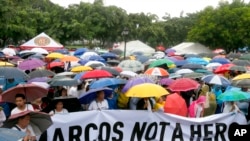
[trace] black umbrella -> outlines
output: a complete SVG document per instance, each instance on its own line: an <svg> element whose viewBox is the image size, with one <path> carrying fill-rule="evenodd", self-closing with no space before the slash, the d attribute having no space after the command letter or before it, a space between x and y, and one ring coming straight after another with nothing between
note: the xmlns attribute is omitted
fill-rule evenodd
<svg viewBox="0 0 250 141"><path fill-rule="evenodd" d="M241 54L237 53L229 53L226 57L229 59L233 59L240 58Z"/></svg>
<svg viewBox="0 0 250 141"><path fill-rule="evenodd" d="M55 74L55 73L49 70L43 69L39 69L34 71L33 71L29 73L30 78L33 79L31 78L41 77L45 77L54 76Z"/></svg>
<svg viewBox="0 0 250 141"><path fill-rule="evenodd" d="M111 66L115 66L116 64L116 66L121 62L118 60L109 60L108 59L107 64L113 65Z"/></svg>
<svg viewBox="0 0 250 141"><path fill-rule="evenodd" d="M205 68L201 65L197 64L186 64L184 65L180 68L187 69L193 69L191 70L199 69L203 69Z"/></svg>
<svg viewBox="0 0 250 141"><path fill-rule="evenodd" d="M19 57L23 58L21 59L26 59L31 56L37 53L31 52L27 52L25 53L19 54Z"/></svg>
<svg viewBox="0 0 250 141"><path fill-rule="evenodd" d="M234 64L240 66L249 66L250 64L250 62L247 60L235 60L231 62Z"/></svg>
<svg viewBox="0 0 250 141"><path fill-rule="evenodd" d="M30 77L28 75L21 70L15 67L0 67L0 76L2 76L7 79L13 79L13 78L26 80Z"/></svg>
<svg viewBox="0 0 250 141"><path fill-rule="evenodd" d="M237 66L232 66L228 69L232 71L237 71L246 72L247 70L248 69L244 66L239 66L235 65Z"/></svg>
<svg viewBox="0 0 250 141"><path fill-rule="evenodd" d="M241 87L246 88L250 88L250 79L241 79L243 80L239 80L234 83L235 86L239 87L243 88Z"/></svg>
<svg viewBox="0 0 250 141"><path fill-rule="evenodd" d="M99 69L104 70L105 70L109 72L114 76L117 76L121 74L115 69L110 67L102 67Z"/></svg>
<svg viewBox="0 0 250 141"><path fill-rule="evenodd" d="M122 50L118 49L114 49L109 52L113 53L117 55L120 55L124 52Z"/></svg>

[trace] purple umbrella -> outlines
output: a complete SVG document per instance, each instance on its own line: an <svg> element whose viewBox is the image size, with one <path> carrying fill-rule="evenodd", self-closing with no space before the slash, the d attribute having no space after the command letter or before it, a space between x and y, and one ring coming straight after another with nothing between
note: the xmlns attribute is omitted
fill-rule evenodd
<svg viewBox="0 0 250 141"><path fill-rule="evenodd" d="M169 48L170 49L166 49L165 52L166 54L171 53L177 52L176 51L176 50Z"/></svg>
<svg viewBox="0 0 250 141"><path fill-rule="evenodd" d="M139 84L148 83L154 83L150 78L146 77L135 77L137 78L130 79L125 85L122 90L123 94L124 93L130 89L132 87Z"/></svg>
<svg viewBox="0 0 250 141"><path fill-rule="evenodd" d="M164 78L160 80L159 83L161 85L166 85L167 86L171 84L174 80L170 78Z"/></svg>
<svg viewBox="0 0 250 141"><path fill-rule="evenodd" d="M46 82L50 79L47 77L38 77L28 80L27 84L28 83L35 82Z"/></svg>
<svg viewBox="0 0 250 141"><path fill-rule="evenodd" d="M31 59L29 59L25 60L18 65L18 68L22 70L29 70L36 69L36 68L44 66L46 63L39 59L33 58Z"/></svg>

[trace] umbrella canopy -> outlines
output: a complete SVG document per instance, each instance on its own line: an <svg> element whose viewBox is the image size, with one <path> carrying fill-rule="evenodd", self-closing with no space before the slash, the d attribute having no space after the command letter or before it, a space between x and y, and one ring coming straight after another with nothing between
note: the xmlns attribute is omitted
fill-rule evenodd
<svg viewBox="0 0 250 141"><path fill-rule="evenodd" d="M76 62L80 60L80 59L74 56L70 56L66 55L64 57L60 58L60 61L65 62Z"/></svg>
<svg viewBox="0 0 250 141"><path fill-rule="evenodd" d="M76 51L75 49L74 56L79 56L83 54L89 50L86 48L78 48Z"/></svg>
<svg viewBox="0 0 250 141"><path fill-rule="evenodd" d="M216 62L222 64L227 64L231 62L231 61L225 58L212 58L214 59L210 60L210 63L215 63Z"/></svg>
<svg viewBox="0 0 250 141"><path fill-rule="evenodd" d="M89 59L90 57L95 56L99 56L96 52L92 52L88 51L90 52L85 52L84 54L79 57L82 59L90 60Z"/></svg>
<svg viewBox="0 0 250 141"><path fill-rule="evenodd" d="M228 79L223 76L214 74L210 74L212 75L207 75L201 78L203 81L209 84L221 85L226 86L230 85L231 83Z"/></svg>
<svg viewBox="0 0 250 141"><path fill-rule="evenodd" d="M125 85L122 90L123 94L124 93L130 89L132 87L139 84L148 83L154 83L154 81L149 78L145 77L137 77L130 79Z"/></svg>
<svg viewBox="0 0 250 141"><path fill-rule="evenodd" d="M238 80L235 84L235 86L242 88L250 88L250 79L241 79L243 80Z"/></svg>
<svg viewBox="0 0 250 141"><path fill-rule="evenodd" d="M56 77L58 78L54 78L49 81L49 84L52 86L76 86L80 84L80 80L78 80L68 77Z"/></svg>
<svg viewBox="0 0 250 141"><path fill-rule="evenodd" d="M94 81L90 84L90 89L93 89L106 87L115 85L126 84L127 81L122 79L116 78L101 78L101 79Z"/></svg>
<svg viewBox="0 0 250 141"><path fill-rule="evenodd" d="M195 72L193 70L189 69L182 69L178 70L174 73L181 75L190 73Z"/></svg>
<svg viewBox="0 0 250 141"><path fill-rule="evenodd" d="M243 66L232 66L228 69L232 71L237 71L246 72L248 70L247 67Z"/></svg>
<svg viewBox="0 0 250 141"><path fill-rule="evenodd" d="M246 92L240 91L242 90L234 89L230 89L226 91L218 96L217 99L225 102L226 101L237 101L246 100L250 99L250 94Z"/></svg>
<svg viewBox="0 0 250 141"><path fill-rule="evenodd" d="M239 57L239 59L244 60L250 60L250 53L246 54L243 54L243 55Z"/></svg>
<svg viewBox="0 0 250 141"><path fill-rule="evenodd" d="M104 70L109 72L110 73L114 76L117 76L121 73L114 68L110 67L102 67L98 69L103 70Z"/></svg>
<svg viewBox="0 0 250 141"><path fill-rule="evenodd" d="M28 75L21 70L17 68L13 67L0 67L0 76L2 76L7 79L13 79L13 78L26 80L30 77Z"/></svg>
<svg viewBox="0 0 250 141"><path fill-rule="evenodd" d="M136 60L144 64L145 63L150 59L149 57L141 55L142 56L136 56Z"/></svg>
<svg viewBox="0 0 250 141"><path fill-rule="evenodd" d="M14 49L10 48L5 48L1 51L6 55L8 56L12 56L16 55L16 51Z"/></svg>
<svg viewBox="0 0 250 141"><path fill-rule="evenodd" d="M85 73L82 77L82 79L90 79L99 78L112 77L112 74L105 70L91 70L93 71L89 71Z"/></svg>
<svg viewBox="0 0 250 141"><path fill-rule="evenodd" d="M149 68L157 67L168 68L174 68L175 66L174 62L167 59L159 59L157 60L152 62L149 66Z"/></svg>
<svg viewBox="0 0 250 141"><path fill-rule="evenodd" d="M105 64L99 61L91 61L87 62L84 66L88 66L92 68L100 67L105 66L107 66Z"/></svg>
<svg viewBox="0 0 250 141"><path fill-rule="evenodd" d="M120 76L125 77L131 78L137 76L138 74L134 72L130 71L122 71L120 74Z"/></svg>
<svg viewBox="0 0 250 141"><path fill-rule="evenodd" d="M77 67L73 67L71 70L71 72L78 73L78 72L89 71L93 70L91 67L87 66L75 66Z"/></svg>
<svg viewBox="0 0 250 141"><path fill-rule="evenodd" d="M168 88L172 91L186 91L193 90L198 88L200 84L194 80L189 78L179 78L175 80L174 81L174 82L170 84Z"/></svg>
<svg viewBox="0 0 250 141"><path fill-rule="evenodd" d="M121 62L118 60L108 60L107 63L108 64L112 66L116 66Z"/></svg>
<svg viewBox="0 0 250 141"><path fill-rule="evenodd" d="M206 68L210 70L216 69L218 67L223 65L221 64L216 62L214 63L210 63L206 65Z"/></svg>
<svg viewBox="0 0 250 141"><path fill-rule="evenodd" d="M108 59L115 59L119 57L116 55L116 54L108 52L108 53L101 54L100 56L103 58L107 60Z"/></svg>
<svg viewBox="0 0 250 141"><path fill-rule="evenodd" d="M225 50L223 49L219 49L221 48L213 50L214 51L212 52L217 54L225 52Z"/></svg>
<svg viewBox="0 0 250 141"><path fill-rule="evenodd" d="M47 66L48 70L49 69L56 67L62 67L63 68L65 64L62 62L50 62Z"/></svg>
<svg viewBox="0 0 250 141"><path fill-rule="evenodd" d="M232 59L236 59L240 58L241 54L237 53L229 53L226 57L230 59L231 60Z"/></svg>
<svg viewBox="0 0 250 141"><path fill-rule="evenodd" d="M190 64L186 64L181 67L183 69L192 69L193 70L198 69L202 69L205 67L203 65L197 64L192 64L188 63Z"/></svg>
<svg viewBox="0 0 250 141"><path fill-rule="evenodd" d="M49 54L46 56L46 58L57 59L63 58L65 56L63 54L55 52L53 52Z"/></svg>
<svg viewBox="0 0 250 141"><path fill-rule="evenodd" d="M33 48L29 51L42 54L46 54L46 55L50 53L45 49L41 48Z"/></svg>
<svg viewBox="0 0 250 141"><path fill-rule="evenodd" d="M190 63L186 60L176 60L178 61L174 61L175 65L178 67L180 67L184 65Z"/></svg>
<svg viewBox="0 0 250 141"><path fill-rule="evenodd" d="M33 71L28 74L30 78L30 79L40 77L48 77L56 75L55 73L49 70L43 69L38 69L34 71Z"/></svg>
<svg viewBox="0 0 250 141"><path fill-rule="evenodd" d="M35 69L39 67L43 67L45 65L45 61L44 63L43 61L39 59L34 58L32 59L28 59L21 62L18 66L19 69L24 70L30 70Z"/></svg>
<svg viewBox="0 0 250 141"><path fill-rule="evenodd" d="M233 60L232 63L233 64L240 66L250 66L250 61L246 60Z"/></svg>
<svg viewBox="0 0 250 141"><path fill-rule="evenodd" d="M42 112L27 111L16 114L12 115L11 115L8 120L4 123L3 127L7 128L11 128L14 127L17 122L18 118L24 116L28 114L30 115L30 124L32 127L36 135L40 135L48 129L53 123L50 115L46 114Z"/></svg>
<svg viewBox="0 0 250 141"><path fill-rule="evenodd" d="M181 116L186 117L188 112L188 108L187 108L185 100L178 94L176 93L172 94L170 94L166 96L166 98L164 108L164 112L167 113L173 114Z"/></svg>
<svg viewBox="0 0 250 141"><path fill-rule="evenodd" d="M57 53L66 54L64 55L68 54L69 54L69 53L68 49L56 49L58 50L54 50L54 52L59 52Z"/></svg>
<svg viewBox="0 0 250 141"><path fill-rule="evenodd" d="M14 67L14 64L12 64L8 62L4 62L0 61L0 67Z"/></svg>
<svg viewBox="0 0 250 141"><path fill-rule="evenodd" d="M37 99L38 98L45 97L48 93L48 89L46 89L40 86L33 84L20 84L16 86L9 89L5 91L1 94L2 96L2 100L6 102L16 103L15 102L15 95L18 93L24 94L26 96L26 100L29 102L31 102Z"/></svg>
<svg viewBox="0 0 250 141"><path fill-rule="evenodd" d="M88 104L94 100L96 99L97 92L102 91L104 91L105 97L106 98L110 96L112 94L113 90L110 88L104 88L106 87L103 88L91 89L88 91L84 93L83 93L79 96L79 100L81 104Z"/></svg>
<svg viewBox="0 0 250 141"><path fill-rule="evenodd" d="M224 73L230 70L228 69L233 66L235 65L233 64L224 64L222 65L217 67L214 71L214 73Z"/></svg>
<svg viewBox="0 0 250 141"><path fill-rule="evenodd" d="M163 87L156 84L149 83L145 83L143 84L139 84L134 86L128 90L125 94L127 97L136 97L141 98L154 97L158 97L169 94L169 92L164 88Z"/></svg>
<svg viewBox="0 0 250 141"><path fill-rule="evenodd" d="M150 68L143 73L145 74L157 76L169 76L169 74L165 69L156 67L154 68Z"/></svg>
<svg viewBox="0 0 250 141"><path fill-rule="evenodd" d="M122 50L118 49L113 49L109 52L116 54L116 55L120 55L124 52Z"/></svg>
<svg viewBox="0 0 250 141"><path fill-rule="evenodd" d="M0 128L0 140L3 141L16 141L22 138L27 134L25 133L17 130L6 128Z"/></svg>
<svg viewBox="0 0 250 141"><path fill-rule="evenodd" d="M55 74L53 78L64 76L65 76L68 77L66 76L70 77L76 74L73 72L60 72L62 73L57 73L56 76Z"/></svg>
<svg viewBox="0 0 250 141"><path fill-rule="evenodd" d="M127 71L131 71L136 72L145 70L144 69L144 65L140 62L136 60L125 60L121 62L120 62L118 66L122 68L122 70Z"/></svg>
<svg viewBox="0 0 250 141"><path fill-rule="evenodd" d="M159 82L160 85L170 86L169 85L174 82L174 80L170 78L162 78Z"/></svg>
<svg viewBox="0 0 250 141"><path fill-rule="evenodd" d="M238 75L231 80L239 80L246 79L250 79L250 73L245 73Z"/></svg>
<svg viewBox="0 0 250 141"><path fill-rule="evenodd" d="M34 77L36 78L29 79L27 82L27 83L38 82L47 82L51 79L47 77Z"/></svg>
<svg viewBox="0 0 250 141"><path fill-rule="evenodd" d="M187 63L195 64L206 65L209 63L207 61L202 58L192 57L185 59L189 62Z"/></svg>
<svg viewBox="0 0 250 141"><path fill-rule="evenodd" d="M191 72L193 73L189 73L183 74L184 79L185 78L191 78L192 79L201 78L205 75L203 73Z"/></svg>

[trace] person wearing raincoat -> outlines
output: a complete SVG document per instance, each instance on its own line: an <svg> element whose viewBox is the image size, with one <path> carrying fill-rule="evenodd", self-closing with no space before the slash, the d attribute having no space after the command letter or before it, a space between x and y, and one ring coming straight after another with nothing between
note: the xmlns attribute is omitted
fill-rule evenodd
<svg viewBox="0 0 250 141"><path fill-rule="evenodd" d="M209 91L209 87L208 85L204 85L201 87L201 91L199 95L200 96L205 96L206 98L204 113L203 115L204 117L207 116L215 114L215 113L217 106L216 98L215 94Z"/></svg>
<svg viewBox="0 0 250 141"><path fill-rule="evenodd" d="M159 111L164 112L164 108L165 102L163 99L163 95L162 97L155 97L155 100L156 102L154 106L153 111Z"/></svg>
<svg viewBox="0 0 250 141"><path fill-rule="evenodd" d="M204 116L205 104L206 100L206 96L199 96L199 98L191 103L188 109L189 111L189 117L196 118L202 117Z"/></svg>

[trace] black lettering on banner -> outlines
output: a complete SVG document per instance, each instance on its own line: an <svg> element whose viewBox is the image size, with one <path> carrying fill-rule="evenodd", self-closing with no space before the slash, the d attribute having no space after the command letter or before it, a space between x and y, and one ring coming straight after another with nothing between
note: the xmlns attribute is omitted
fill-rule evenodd
<svg viewBox="0 0 250 141"><path fill-rule="evenodd" d="M160 141L164 141L164 137L166 126L169 126L171 124L168 122L160 122L161 127L162 125L160 136Z"/></svg>
<svg viewBox="0 0 250 141"><path fill-rule="evenodd" d="M149 125L147 128L147 130L145 136L145 140L154 140L156 137L157 133L157 129L158 127L156 122L154 122L150 124ZM152 136L150 136L151 131L153 131L153 132Z"/></svg>
<svg viewBox="0 0 250 141"><path fill-rule="evenodd" d="M69 141L81 141L80 137L82 134L82 130L81 126L73 126L69 127ZM76 134L73 133L76 131Z"/></svg>
<svg viewBox="0 0 250 141"><path fill-rule="evenodd" d="M226 141L225 134L227 127L227 125L223 123L216 123L216 128L215 141Z"/></svg>
<svg viewBox="0 0 250 141"><path fill-rule="evenodd" d="M196 141L200 141L200 140L202 136L201 125L190 125L190 131L191 133L190 137L190 141ZM196 130L195 128L196 126ZM196 140L195 139L196 137Z"/></svg>
<svg viewBox="0 0 250 141"><path fill-rule="evenodd" d="M85 129L85 141L90 141L90 128L93 128L93 130L97 130L98 129L96 125L93 123L91 123L87 125Z"/></svg>
<svg viewBox="0 0 250 141"><path fill-rule="evenodd" d="M62 134L61 128L56 128L54 133L53 140L53 141L57 141L58 137L59 139L59 141L64 141L63 132Z"/></svg>
<svg viewBox="0 0 250 141"><path fill-rule="evenodd" d="M204 127L204 140L207 141L212 141L212 137L208 137L211 135L213 135L213 131L211 131L210 132L209 127L213 127L213 124L205 124Z"/></svg>
<svg viewBox="0 0 250 141"><path fill-rule="evenodd" d="M140 123L138 122L136 122L132 132L130 141L136 140L135 139L136 136L137 138L137 140L141 141L142 139L143 134L145 130L147 123L148 122L143 122L143 124L141 128L140 127Z"/></svg>
<svg viewBox="0 0 250 141"><path fill-rule="evenodd" d="M123 132L117 128L122 127L124 127L124 124L121 122L116 122L113 126L113 132L117 134L118 134L118 138L112 137L112 141L121 141L123 138Z"/></svg>
<svg viewBox="0 0 250 141"><path fill-rule="evenodd" d="M173 132L172 139L172 141L176 141L178 139L180 141L184 141L183 137L183 133L181 128L180 123L176 123L176 126Z"/></svg>
<svg viewBox="0 0 250 141"><path fill-rule="evenodd" d="M109 123L105 122L103 122L102 124L101 122L99 129L100 127L99 132L98 140L99 139L101 141L109 141L110 136L111 132L111 127ZM106 128L106 134L105 137L107 137L103 139L104 128Z"/></svg>

